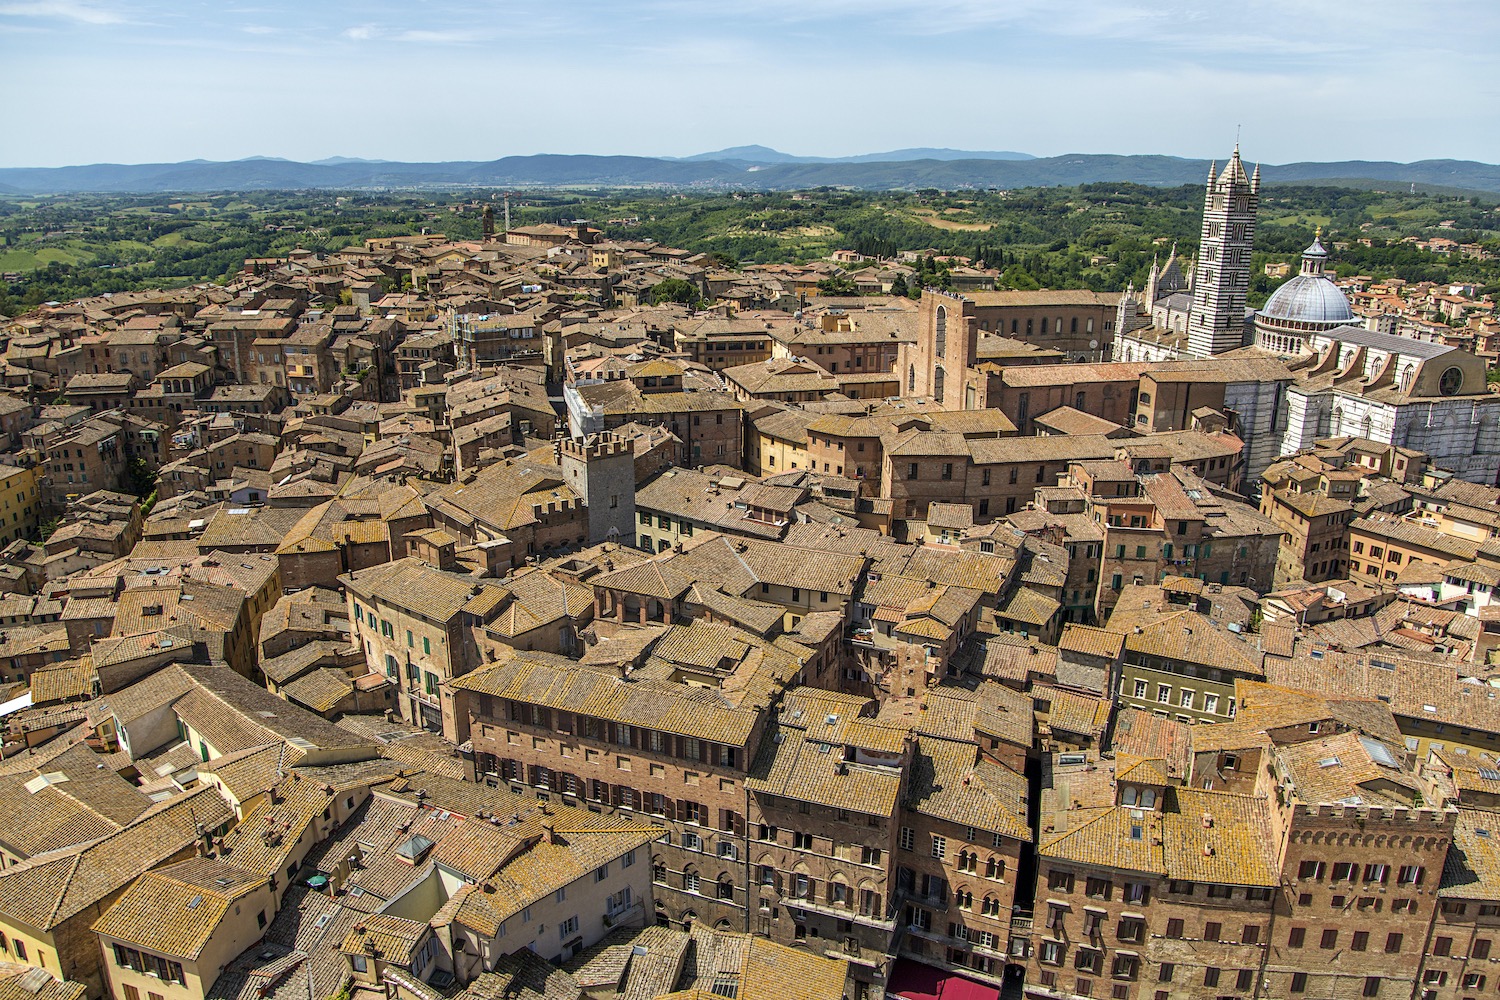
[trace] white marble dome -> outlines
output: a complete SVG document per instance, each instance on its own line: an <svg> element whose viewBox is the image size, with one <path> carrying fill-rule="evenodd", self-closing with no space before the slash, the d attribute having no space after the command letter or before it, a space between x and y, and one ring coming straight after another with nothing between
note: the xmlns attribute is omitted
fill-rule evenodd
<svg viewBox="0 0 1500 1000"><path fill-rule="evenodd" d="M1259 311L1260 315L1282 321L1319 323L1349 323L1355 318L1346 295L1325 275L1300 274L1278 288Z"/></svg>

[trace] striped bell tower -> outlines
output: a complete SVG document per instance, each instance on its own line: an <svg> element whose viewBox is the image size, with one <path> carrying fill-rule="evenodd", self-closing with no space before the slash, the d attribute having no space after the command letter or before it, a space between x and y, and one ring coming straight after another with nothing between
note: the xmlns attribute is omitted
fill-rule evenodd
<svg viewBox="0 0 1500 1000"><path fill-rule="evenodd" d="M1245 310L1260 186L1260 168L1256 166L1253 176L1247 176L1237 146L1221 174L1211 165L1208 178L1201 237L1193 289L1193 300L1188 326L1188 353L1196 357L1207 357L1240 348L1244 341Z"/></svg>

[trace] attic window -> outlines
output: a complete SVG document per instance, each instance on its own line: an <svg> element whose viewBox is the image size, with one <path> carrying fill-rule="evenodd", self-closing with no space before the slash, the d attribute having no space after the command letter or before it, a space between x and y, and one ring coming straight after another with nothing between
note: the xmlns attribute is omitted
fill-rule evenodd
<svg viewBox="0 0 1500 1000"><path fill-rule="evenodd" d="M1493 768L1480 768L1478 772L1481 778L1485 780L1500 782L1500 771Z"/></svg>
<svg viewBox="0 0 1500 1000"><path fill-rule="evenodd" d="M1434 713L1438 712L1436 706L1429 704L1423 704L1423 712Z"/></svg>
<svg viewBox="0 0 1500 1000"><path fill-rule="evenodd" d="M1340 766L1341 762L1337 756L1324 758L1319 760L1317 765L1321 768L1328 768Z"/></svg>

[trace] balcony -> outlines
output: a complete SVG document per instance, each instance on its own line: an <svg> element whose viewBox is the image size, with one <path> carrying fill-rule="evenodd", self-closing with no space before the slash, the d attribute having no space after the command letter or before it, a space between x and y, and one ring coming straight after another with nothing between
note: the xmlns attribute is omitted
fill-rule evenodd
<svg viewBox="0 0 1500 1000"><path fill-rule="evenodd" d="M846 636L846 641L851 645L857 648L876 650L887 652L894 652L899 644L892 636L884 634L872 627L862 626L854 626Z"/></svg>
<svg viewBox="0 0 1500 1000"><path fill-rule="evenodd" d="M849 921L862 926L866 926L888 932L894 930L896 923L894 916L888 920L880 916L859 913L857 909L847 908L809 899L801 899L790 896L781 897L781 903L787 907L800 909L826 916Z"/></svg>
<svg viewBox="0 0 1500 1000"><path fill-rule="evenodd" d="M642 902L638 900L629 906L612 912L607 912L602 916L603 923L606 928L612 928L626 926L631 926L644 919L644 908Z"/></svg>

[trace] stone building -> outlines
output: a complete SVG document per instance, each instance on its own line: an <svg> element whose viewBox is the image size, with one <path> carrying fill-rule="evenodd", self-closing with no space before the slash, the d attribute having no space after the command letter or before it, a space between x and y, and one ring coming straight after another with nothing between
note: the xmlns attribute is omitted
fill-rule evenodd
<svg viewBox="0 0 1500 1000"><path fill-rule="evenodd" d="M587 510L588 521L587 544L631 538L634 530L636 484L634 448L629 440L609 432L602 432L585 439L566 439L555 444L555 458L562 471L564 480L580 497Z"/></svg>

